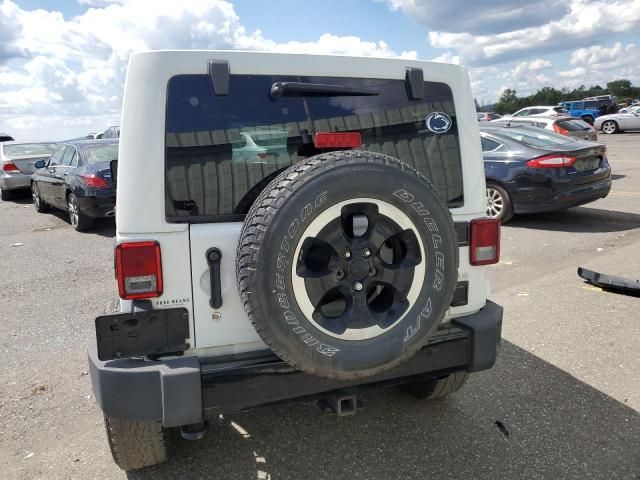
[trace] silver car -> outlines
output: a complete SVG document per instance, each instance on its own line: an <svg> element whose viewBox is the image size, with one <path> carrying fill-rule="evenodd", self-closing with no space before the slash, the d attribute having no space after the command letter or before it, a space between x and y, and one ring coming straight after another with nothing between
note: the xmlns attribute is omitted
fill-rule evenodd
<svg viewBox="0 0 640 480"><path fill-rule="evenodd" d="M537 127L552 131L556 133L581 140L594 141L598 141L597 130L582 119L571 117L517 117L519 118L500 119L490 122L509 126L524 125Z"/></svg>
<svg viewBox="0 0 640 480"><path fill-rule="evenodd" d="M26 143L0 142L0 196L2 200L8 200L12 198L15 191L20 190L26 190L30 188L30 184L31 174L35 171L34 164L39 160L43 159L47 160L58 147L56 143Z"/></svg>
<svg viewBox="0 0 640 480"><path fill-rule="evenodd" d="M594 127L598 130L602 130L606 134L612 134L627 130L640 130L640 107L636 107L628 113L619 113L601 116L595 119Z"/></svg>

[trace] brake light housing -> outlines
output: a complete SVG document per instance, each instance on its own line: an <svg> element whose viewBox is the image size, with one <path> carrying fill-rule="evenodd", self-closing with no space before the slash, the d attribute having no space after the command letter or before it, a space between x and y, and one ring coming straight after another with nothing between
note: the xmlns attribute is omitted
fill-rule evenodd
<svg viewBox="0 0 640 480"><path fill-rule="evenodd" d="M314 137L314 146L319 149L326 148L354 148L362 146L361 132L336 132L332 133L328 132L317 132Z"/></svg>
<svg viewBox="0 0 640 480"><path fill-rule="evenodd" d="M554 123L553 125L553 129L556 133L567 136L569 135L569 131L559 126L558 124Z"/></svg>
<svg viewBox="0 0 640 480"><path fill-rule="evenodd" d="M104 178L100 176L95 173L83 176L82 178L86 186L90 188L97 189L102 189L109 188L109 184Z"/></svg>
<svg viewBox="0 0 640 480"><path fill-rule="evenodd" d="M560 154L552 154L535 158L527 162L527 166L534 168L560 168L572 166L577 160L577 158L572 156Z"/></svg>
<svg viewBox="0 0 640 480"><path fill-rule="evenodd" d="M500 220L494 219L483 218L470 221L470 239L469 244L470 260L470 264L476 266L488 265L498 263L500 254L500 229L501 225Z"/></svg>
<svg viewBox="0 0 640 480"><path fill-rule="evenodd" d="M5 172L11 173L15 173L19 172L19 170L15 164L13 162L9 161L5 161L2 165L2 170Z"/></svg>
<svg viewBox="0 0 640 480"><path fill-rule="evenodd" d="M115 249L115 261L116 275L120 297L126 300L159 297L163 290L161 251L159 243L155 241L144 241L142 242L130 242L118 244Z"/></svg>

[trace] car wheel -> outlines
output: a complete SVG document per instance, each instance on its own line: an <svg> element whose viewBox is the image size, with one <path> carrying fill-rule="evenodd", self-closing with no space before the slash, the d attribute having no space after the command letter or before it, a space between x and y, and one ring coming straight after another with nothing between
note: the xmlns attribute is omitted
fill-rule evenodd
<svg viewBox="0 0 640 480"><path fill-rule="evenodd" d="M245 310L260 336L280 358L301 371L328 378L351 379L373 375L402 363L425 345L449 307L457 279L458 249L453 222L447 207L431 183L416 171L399 160L378 153L358 151L339 151L311 157L290 167L270 183L250 209L242 228L236 264L238 287ZM354 195L354 181L358 192Z"/></svg>
<svg viewBox="0 0 640 480"><path fill-rule="evenodd" d="M36 182L32 182L31 187L32 199L35 210L39 213L45 213L48 209L48 205L42 200L39 188Z"/></svg>
<svg viewBox="0 0 640 480"><path fill-rule="evenodd" d="M604 134L614 134L618 132L619 128L617 122L610 120L608 120L603 123L601 128Z"/></svg>
<svg viewBox="0 0 640 480"><path fill-rule="evenodd" d="M430 379L401 385L401 390L415 398L426 400L445 398L461 389L465 384L469 377L469 373L462 371L450 374L442 378Z"/></svg>
<svg viewBox="0 0 640 480"><path fill-rule="evenodd" d="M491 218L498 219L503 223L507 223L513 216L513 208L509 194L504 188L496 184L488 183L486 188L487 196L487 216Z"/></svg>
<svg viewBox="0 0 640 480"><path fill-rule="evenodd" d="M2 189L1 191L0 189L0 197L2 201L7 201L12 199L13 197L13 192L9 190Z"/></svg>
<svg viewBox="0 0 640 480"><path fill-rule="evenodd" d="M172 456L172 438L171 431L162 427L161 422L153 422L137 421L115 418L104 415L105 427L110 448L115 463L123 470L133 470L165 462Z"/></svg>
<svg viewBox="0 0 640 480"><path fill-rule="evenodd" d="M581 119L590 125L593 125L594 123L594 118L590 116L586 115L582 117L581 118Z"/></svg>
<svg viewBox="0 0 640 480"><path fill-rule="evenodd" d="M70 222L73 228L77 231L85 231L89 229L93 226L93 219L89 217L82 213L78 204L75 196L73 193L69 193L67 200L68 210L69 214Z"/></svg>

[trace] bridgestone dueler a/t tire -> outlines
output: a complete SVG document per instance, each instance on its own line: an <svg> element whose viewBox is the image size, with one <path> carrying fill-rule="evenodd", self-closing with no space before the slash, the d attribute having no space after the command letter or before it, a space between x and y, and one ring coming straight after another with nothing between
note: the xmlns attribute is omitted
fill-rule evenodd
<svg viewBox="0 0 640 480"><path fill-rule="evenodd" d="M409 358L426 343L449 307L457 279L458 247L453 222L447 207L431 183L414 169L398 160L382 154L362 151L341 151L322 154L295 164L281 174L264 190L247 215L240 237L236 266L239 292L246 312L260 336L280 358L296 368L311 374L334 379L350 379L370 376L395 366ZM292 283L295 252L307 227L321 214L335 205L355 199L373 199L406 217L423 245L425 268L420 289L407 311L392 327L375 337L359 340L338 338L321 329L304 314L298 302L301 294L299 284L296 292Z"/></svg>
<svg viewBox="0 0 640 480"><path fill-rule="evenodd" d="M164 462L170 458L172 449L170 431L163 428L160 422L152 422L134 421L114 418L104 415L105 426L109 444L115 463L123 470L134 470Z"/></svg>
<svg viewBox="0 0 640 480"><path fill-rule="evenodd" d="M415 398L420 399L428 400L445 398L456 392L462 388L466 382L469 376L468 372L463 371L451 374L443 378L437 379L433 379L407 384L401 386L402 390Z"/></svg>

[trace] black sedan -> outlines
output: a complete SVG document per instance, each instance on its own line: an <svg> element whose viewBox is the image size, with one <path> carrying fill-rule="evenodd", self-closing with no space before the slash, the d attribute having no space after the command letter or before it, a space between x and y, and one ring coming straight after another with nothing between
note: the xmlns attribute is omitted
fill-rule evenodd
<svg viewBox="0 0 640 480"><path fill-rule="evenodd" d="M564 209L585 204L607 196L611 188L611 169L607 159L605 145L593 142L578 140L533 127L518 126L514 127L488 126L482 125L480 130L487 186L488 207L486 215L507 222L514 214L537 213Z"/></svg>
<svg viewBox="0 0 640 480"><path fill-rule="evenodd" d="M68 142L60 146L47 161L41 160L35 164L36 169L31 180L31 187L34 206L38 212L43 212L52 207L69 211L70 224L78 231L83 231L91 228L95 219L114 215L116 195L115 188L111 175L111 161L117 160L118 150L118 139L112 140L95 140Z"/></svg>

